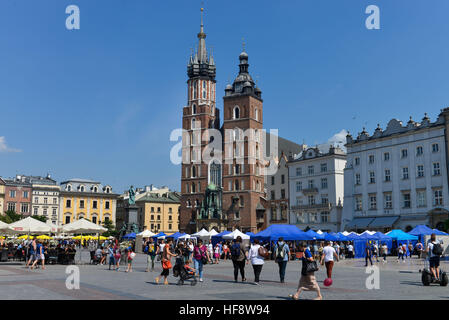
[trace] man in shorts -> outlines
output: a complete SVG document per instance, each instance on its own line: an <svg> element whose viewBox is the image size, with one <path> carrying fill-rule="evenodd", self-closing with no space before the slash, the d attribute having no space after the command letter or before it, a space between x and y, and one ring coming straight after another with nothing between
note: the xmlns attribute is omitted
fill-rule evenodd
<svg viewBox="0 0 449 320"><path fill-rule="evenodd" d="M426 251L429 257L429 264L430 270L432 274L435 279L439 279L439 271L440 259L440 255L438 255L434 254L433 250L435 245L442 245L436 240L436 236L435 234L431 234L431 238L427 246Z"/></svg>

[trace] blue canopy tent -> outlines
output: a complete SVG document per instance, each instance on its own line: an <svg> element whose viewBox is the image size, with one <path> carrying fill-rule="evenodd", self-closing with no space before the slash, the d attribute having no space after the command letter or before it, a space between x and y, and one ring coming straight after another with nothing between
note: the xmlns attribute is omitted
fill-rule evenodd
<svg viewBox="0 0 449 320"><path fill-rule="evenodd" d="M254 238L264 241L277 241L281 236L286 240L305 240L309 241L314 239L305 232L301 231L300 229L293 225L285 225L277 224L275 225L271 225L266 229L254 235Z"/></svg>
<svg viewBox="0 0 449 320"><path fill-rule="evenodd" d="M185 233L175 232L177 233L175 233L171 235L167 235L166 238L174 238L172 239L176 240L180 237L185 235Z"/></svg>
<svg viewBox="0 0 449 320"><path fill-rule="evenodd" d="M424 242L424 236L426 235L430 235L435 232L432 229L425 225L417 225L416 227L411 230L408 234L418 236L420 241L423 242Z"/></svg>
<svg viewBox="0 0 449 320"><path fill-rule="evenodd" d="M436 236L437 235L449 235L449 234L446 233L437 229L433 229L433 230Z"/></svg>
<svg viewBox="0 0 449 320"><path fill-rule="evenodd" d="M135 239L136 237L136 233L133 232L133 233L126 234L126 235L121 238L127 240Z"/></svg>
<svg viewBox="0 0 449 320"><path fill-rule="evenodd" d="M313 240L324 240L325 236L325 234L320 234L316 232L311 229L305 232L305 233L311 237L312 237Z"/></svg>
<svg viewBox="0 0 449 320"><path fill-rule="evenodd" d="M364 233L362 234L357 236L353 241L354 242L355 258L361 258L365 257L365 253L366 245L367 242L371 243L372 242L377 242L379 241L379 237L374 234Z"/></svg>
<svg viewBox="0 0 449 320"><path fill-rule="evenodd" d="M330 233L326 233L326 232L322 235L324 235L324 240L329 241L338 241L338 237Z"/></svg>
<svg viewBox="0 0 449 320"><path fill-rule="evenodd" d="M213 246L215 246L218 242L222 240L222 236L228 234L232 232L230 231L224 231L222 232L217 234L211 237L211 241Z"/></svg>
<svg viewBox="0 0 449 320"><path fill-rule="evenodd" d="M338 239L338 241L349 241L347 237L347 235L346 237L343 233L339 232L339 233L332 234L335 235Z"/></svg>
<svg viewBox="0 0 449 320"><path fill-rule="evenodd" d="M167 235L165 233L161 232L152 237L153 238L158 239L156 238L163 237L167 237Z"/></svg>
<svg viewBox="0 0 449 320"><path fill-rule="evenodd" d="M409 234L399 229L395 229L385 234L388 236L392 238L394 242L393 243L393 248L397 248L398 245L403 243L407 243L407 244L411 242L413 246L418 242L419 237L414 235ZM407 246L407 253L408 251L408 244Z"/></svg>

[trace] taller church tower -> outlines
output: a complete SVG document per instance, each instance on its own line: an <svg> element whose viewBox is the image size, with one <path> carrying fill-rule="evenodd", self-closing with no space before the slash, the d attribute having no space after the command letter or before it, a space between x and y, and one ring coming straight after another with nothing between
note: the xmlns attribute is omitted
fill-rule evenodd
<svg viewBox="0 0 449 320"><path fill-rule="evenodd" d="M203 16L203 8L201 8L201 26L198 35L198 48L196 53L190 56L187 68L188 79L187 84L187 105L183 109L182 128L187 132L183 136L181 186L180 226L180 230L189 233L196 232L197 227L195 222L201 206L207 186L211 184L221 188L221 164L213 162L205 163L202 158L204 149L209 141L207 134L207 129L219 129L219 111L216 107L216 68L212 54L208 54L206 47L206 35L204 31Z"/></svg>

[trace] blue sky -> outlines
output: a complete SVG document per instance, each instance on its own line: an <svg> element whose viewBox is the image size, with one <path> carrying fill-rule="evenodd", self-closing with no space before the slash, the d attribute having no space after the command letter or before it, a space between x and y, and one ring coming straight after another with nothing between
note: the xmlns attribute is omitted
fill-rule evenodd
<svg viewBox="0 0 449 320"><path fill-rule="evenodd" d="M11 177L17 173L43 175L49 172L59 181L74 177L94 179L113 186L116 192L121 192L130 185L167 185L179 191L181 168L170 163L169 154L174 143L169 141L170 131L181 126L182 107L186 104L186 67L191 47L197 47L201 1L107 0L22 0L0 1L0 176ZM391 118L421 120L425 111L435 120L441 108L449 106L449 32L449 1L392 0L240 1L214 1L205 3L205 27L208 49L212 46L217 67L217 100L220 109L225 85L236 77L238 60L244 37L249 56L250 72L263 91L265 128L277 128L282 137L309 145L322 144L344 128L355 134L365 126L371 133L379 122L383 128ZM72 4L78 5L81 12L81 30L70 31L65 28L65 8ZM381 30L365 29L366 7L373 4L380 7Z"/></svg>

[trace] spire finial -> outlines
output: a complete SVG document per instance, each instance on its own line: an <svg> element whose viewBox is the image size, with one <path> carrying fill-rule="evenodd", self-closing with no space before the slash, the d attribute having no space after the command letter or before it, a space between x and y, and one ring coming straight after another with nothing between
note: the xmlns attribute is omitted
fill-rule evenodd
<svg viewBox="0 0 449 320"><path fill-rule="evenodd" d="M245 44L246 46L245 42L244 37L242 37L242 49L244 53L245 51Z"/></svg>

